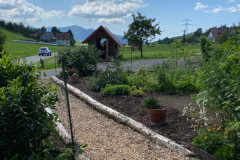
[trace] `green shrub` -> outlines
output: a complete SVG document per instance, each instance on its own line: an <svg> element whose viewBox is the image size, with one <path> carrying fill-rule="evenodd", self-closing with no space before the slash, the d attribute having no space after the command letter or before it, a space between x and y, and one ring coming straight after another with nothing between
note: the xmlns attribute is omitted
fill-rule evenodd
<svg viewBox="0 0 240 160"><path fill-rule="evenodd" d="M131 90L131 88L127 85L117 85L113 86L109 86L103 89L100 93L106 95L110 95L114 96L119 95L129 95Z"/></svg>
<svg viewBox="0 0 240 160"><path fill-rule="evenodd" d="M52 86L49 84L45 86L38 82L40 78L41 74L32 64L27 64L26 61L22 62L17 61L13 63L8 56L3 56L0 60L0 114L1 112L0 121L0 151L3 155L5 159L10 159L14 157L18 159L27 159L31 157L38 157L38 159L44 159L53 147L53 143L47 139L51 136L57 133L55 129L55 124L54 122L58 116L50 114L44 109L48 108L55 109L55 104L58 100L57 92L57 88Z"/></svg>
<svg viewBox="0 0 240 160"><path fill-rule="evenodd" d="M142 102L142 105L147 108L150 109L159 109L160 107L160 103L158 98L154 97L149 97L145 98Z"/></svg>
<svg viewBox="0 0 240 160"><path fill-rule="evenodd" d="M137 97L141 97L145 95L145 94L142 90L138 90L136 89L130 92L131 97L132 96Z"/></svg>
<svg viewBox="0 0 240 160"><path fill-rule="evenodd" d="M82 47L81 48L73 49L62 50L58 52L58 63L61 67L62 65L62 61L66 67L69 68L76 68L78 71L79 76L87 76L92 74L96 69L97 62L99 58L100 53L101 52L90 48Z"/></svg>
<svg viewBox="0 0 240 160"><path fill-rule="evenodd" d="M229 145L224 145L220 146L215 152L214 150L213 156L219 160L234 160L235 158L235 151L234 147L233 147Z"/></svg>
<svg viewBox="0 0 240 160"><path fill-rule="evenodd" d="M191 83L190 83L187 81L180 81L180 82L176 84L177 93L181 94L186 93L191 93L197 90L195 86Z"/></svg>
<svg viewBox="0 0 240 160"><path fill-rule="evenodd" d="M92 78L90 79L90 83L89 88L92 90L97 91L101 91L102 89L111 85L116 85L127 84L127 76L123 69L122 65L119 60L112 60L112 62L111 63L107 63L106 68L105 70L99 70L97 74Z"/></svg>
<svg viewBox="0 0 240 160"><path fill-rule="evenodd" d="M140 66L136 72L127 78L128 80L128 85L138 87L136 88L140 88L143 90L141 91L150 92L154 92L158 91L156 90L158 87L158 86L155 75L152 73L147 71L143 65L141 66Z"/></svg>
<svg viewBox="0 0 240 160"><path fill-rule="evenodd" d="M157 74L158 91L161 92L166 92L170 94L180 94L191 93L197 91L198 91L197 84L197 73L195 70L195 66L189 60L185 60L185 66L177 66L175 60L171 59L171 60L164 61L161 65L159 64L153 66L154 72L158 73Z"/></svg>

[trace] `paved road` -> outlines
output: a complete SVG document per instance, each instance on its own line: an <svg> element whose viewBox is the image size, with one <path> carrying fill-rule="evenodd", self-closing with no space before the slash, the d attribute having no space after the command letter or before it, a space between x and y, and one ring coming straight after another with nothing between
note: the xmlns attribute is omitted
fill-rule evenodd
<svg viewBox="0 0 240 160"><path fill-rule="evenodd" d="M51 56L43 55L45 56L39 56L38 54L34 56L27 57L23 58L26 59L28 61L32 61L34 63L38 62L39 60L40 62L40 58L45 59L52 57L58 54L56 53L52 53ZM23 60L22 58L21 60Z"/></svg>
<svg viewBox="0 0 240 160"><path fill-rule="evenodd" d="M167 59L168 58L159 58L161 59L156 59L140 60L132 62L132 68L133 70L137 70L139 67L139 66L143 65L147 67L149 67L153 65L158 63L161 64L162 64L163 61ZM55 75L59 73L62 70L60 69L56 69L58 70L53 69L55 70L49 70L45 71L46 75L46 77L50 77ZM131 62L123 62L123 66L126 70L127 67L131 68ZM106 63L98 63L97 66L99 68L104 69L106 67ZM181 64L184 62L182 61L177 62L180 64ZM41 77L44 78L44 76Z"/></svg>

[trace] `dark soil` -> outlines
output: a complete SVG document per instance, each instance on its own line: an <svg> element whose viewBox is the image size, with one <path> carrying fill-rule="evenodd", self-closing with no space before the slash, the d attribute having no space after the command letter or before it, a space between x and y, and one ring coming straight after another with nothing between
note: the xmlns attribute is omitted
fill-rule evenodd
<svg viewBox="0 0 240 160"><path fill-rule="evenodd" d="M193 150L192 142L194 137L197 135L192 126L194 124L188 120L187 122L187 117L183 116L181 112L183 107L191 103L191 99L189 95L185 96L172 96L165 94L147 93L145 97L122 96L111 96L101 95L100 93L92 91L88 89L88 80L85 78L80 78L78 83L72 85L92 97L92 98L105 105L141 123L163 136L167 137L172 140L190 150ZM166 124L162 126L151 126L149 118L147 112L145 108L141 106L142 100L147 96L155 96L159 97L160 101L164 103L168 108L167 113ZM181 105L181 102L186 103Z"/></svg>

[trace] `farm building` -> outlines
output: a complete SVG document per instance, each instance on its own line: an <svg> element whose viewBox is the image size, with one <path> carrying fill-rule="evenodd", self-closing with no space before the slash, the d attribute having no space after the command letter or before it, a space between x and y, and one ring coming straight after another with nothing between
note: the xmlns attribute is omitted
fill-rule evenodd
<svg viewBox="0 0 240 160"><path fill-rule="evenodd" d="M107 60L110 58L108 57L116 57L118 54L118 47L121 47L122 45L122 43L109 31L106 27L100 26L100 27L96 29L93 33L82 42L83 44L86 43L90 46L96 47L97 49L102 51L103 53L100 57Z"/></svg>

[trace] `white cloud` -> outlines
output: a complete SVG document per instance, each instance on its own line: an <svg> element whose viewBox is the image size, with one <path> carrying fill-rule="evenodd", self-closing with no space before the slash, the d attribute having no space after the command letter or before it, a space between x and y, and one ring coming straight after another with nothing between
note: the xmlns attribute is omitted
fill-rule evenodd
<svg viewBox="0 0 240 160"><path fill-rule="evenodd" d="M100 18L98 21L98 23L125 23L125 21L123 19L119 18L114 18L108 19L104 18Z"/></svg>
<svg viewBox="0 0 240 160"><path fill-rule="evenodd" d="M234 0L228 0L228 3L232 3L236 1Z"/></svg>
<svg viewBox="0 0 240 160"><path fill-rule="evenodd" d="M17 22L23 22L30 23L43 20L44 19L54 18L63 16L65 14L61 11L55 11L57 10L48 11L44 11L43 8L35 6L32 4L25 1L27 0L0 0L0 15L2 15L0 18L4 19L8 21Z"/></svg>
<svg viewBox="0 0 240 160"><path fill-rule="evenodd" d="M71 10L67 15L72 16L84 18L88 19L91 18L99 19L98 22L114 23L118 22L124 23L123 17L124 18L129 17L130 14L134 11L138 9L146 6L148 4L143 4L143 0L85 0L85 3L83 4L73 6Z"/></svg>
<svg viewBox="0 0 240 160"><path fill-rule="evenodd" d="M239 10L234 7L229 7L231 8L227 8L224 10L231 12L237 12Z"/></svg>
<svg viewBox="0 0 240 160"><path fill-rule="evenodd" d="M222 8L219 4L218 7L213 9L211 12L213 13L217 13L221 11L222 9L223 11L223 6Z"/></svg>
<svg viewBox="0 0 240 160"><path fill-rule="evenodd" d="M209 5L203 5L202 3L198 2L196 3L196 7L194 7L194 10L202 10L209 7L207 6Z"/></svg>

